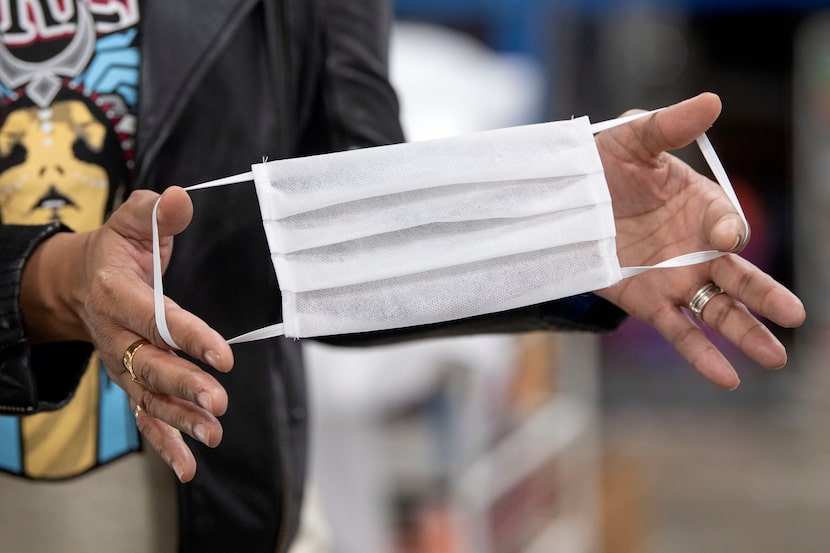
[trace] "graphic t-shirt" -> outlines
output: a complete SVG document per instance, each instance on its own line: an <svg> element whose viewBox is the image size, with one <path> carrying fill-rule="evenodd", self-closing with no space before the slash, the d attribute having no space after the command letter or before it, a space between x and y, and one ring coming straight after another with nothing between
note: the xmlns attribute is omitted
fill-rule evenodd
<svg viewBox="0 0 830 553"><path fill-rule="evenodd" d="M7 0L0 3L0 224L38 225L58 220L79 233L99 227L127 187L134 159L134 137L138 98L139 50L137 44L139 15L138 0ZM35 478L62 478L79 474L140 447L138 435L125 393L109 380L95 353L71 401L58 411L23 417L0 417L0 470Z"/></svg>

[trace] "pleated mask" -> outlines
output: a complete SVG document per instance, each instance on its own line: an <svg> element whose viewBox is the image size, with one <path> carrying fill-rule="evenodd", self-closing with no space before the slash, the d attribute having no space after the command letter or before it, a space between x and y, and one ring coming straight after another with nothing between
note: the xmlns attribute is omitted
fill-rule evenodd
<svg viewBox="0 0 830 553"><path fill-rule="evenodd" d="M719 251L693 252L650 267L621 267L616 254L614 220L611 199L593 134L654 112L647 112L592 125L587 117L482 132L463 136L253 164L251 172L185 188L191 190L254 180L264 228L282 299L283 321L228 340L235 343L283 335L296 338L337 335L418 326L499 312L605 288L645 270L696 264L724 255ZM176 348L166 325L155 210L153 213L156 321L162 338ZM717 179L743 218L742 210L721 164L705 134L696 140Z"/></svg>

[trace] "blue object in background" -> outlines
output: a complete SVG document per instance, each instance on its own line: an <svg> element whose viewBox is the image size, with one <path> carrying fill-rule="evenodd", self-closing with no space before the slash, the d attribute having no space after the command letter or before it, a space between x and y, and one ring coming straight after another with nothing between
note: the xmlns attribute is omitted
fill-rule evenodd
<svg viewBox="0 0 830 553"><path fill-rule="evenodd" d="M464 27L473 24L480 25L485 34L482 38L493 48L503 51L518 52L539 56L543 53L543 37L541 32L557 11L600 16L613 16L615 11L643 7L685 11L689 13L720 11L761 10L779 10L800 11L822 8L830 8L830 0L597 0L395 0L395 13L399 19L413 19Z"/></svg>

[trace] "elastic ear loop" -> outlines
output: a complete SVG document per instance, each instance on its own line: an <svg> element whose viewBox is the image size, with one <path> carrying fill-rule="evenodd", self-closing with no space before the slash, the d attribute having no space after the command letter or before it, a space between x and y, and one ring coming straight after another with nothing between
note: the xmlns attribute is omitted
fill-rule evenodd
<svg viewBox="0 0 830 553"><path fill-rule="evenodd" d="M159 246L157 211L159 200L157 200L152 213L153 263L154 293L154 305L157 328L162 339L173 349L181 349L174 341L168 328L164 306L163 284ZM742 219L745 227L744 242L749 238L749 226L736 194L723 166L705 132L696 141L713 174ZM708 250L678 256L651 266L638 266L621 268L622 278L627 278L655 268L673 268L698 264L718 258L729 253L715 250ZM280 336L284 335L283 323L276 323L226 340L228 345ZM662 108L593 124L590 128L593 134L660 112ZM183 188L188 191L252 181L253 171Z"/></svg>

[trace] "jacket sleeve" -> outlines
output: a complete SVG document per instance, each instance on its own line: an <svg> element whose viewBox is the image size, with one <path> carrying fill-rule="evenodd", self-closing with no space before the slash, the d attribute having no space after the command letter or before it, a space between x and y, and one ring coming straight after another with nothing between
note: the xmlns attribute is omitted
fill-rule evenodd
<svg viewBox="0 0 830 553"><path fill-rule="evenodd" d="M398 98L389 80L388 67L388 52L392 11L391 2L384 0L321 0L326 7L322 23L324 48L323 73L320 84L322 109L314 110L326 119L315 129L326 128L328 144L316 150L343 150L402 142L405 137L400 125ZM613 330L627 317L621 309L591 293L573 297L495 314L432 325L390 331L351 335L322 340L343 345L369 345L417 338L484 333L519 332L538 330L576 330L597 332Z"/></svg>
<svg viewBox="0 0 830 553"><path fill-rule="evenodd" d="M57 224L39 226L0 225L0 414L26 414L60 407L70 398L85 368L92 350L92 345L78 342L47 344L34 346L28 342L20 306L20 284L23 267L28 256L41 241L58 232L67 229Z"/></svg>
<svg viewBox="0 0 830 553"><path fill-rule="evenodd" d="M600 333L616 329L627 317L626 313L611 303L589 293L502 312L434 324L387 330L316 338L318 341L339 346L354 346L358 347L391 344L409 340L471 335L476 334L514 333L538 331L576 331Z"/></svg>
<svg viewBox="0 0 830 553"><path fill-rule="evenodd" d="M313 49L318 57L305 61L304 67L320 68L312 84L307 83L307 91L314 99L301 125L300 153L306 155L404 142L404 137L399 120L398 98L388 78L388 47L392 16L392 2L388 0L317 0L320 7L316 24L318 48Z"/></svg>

